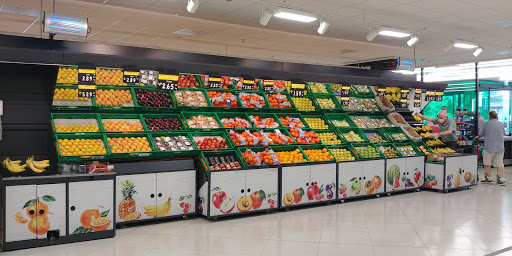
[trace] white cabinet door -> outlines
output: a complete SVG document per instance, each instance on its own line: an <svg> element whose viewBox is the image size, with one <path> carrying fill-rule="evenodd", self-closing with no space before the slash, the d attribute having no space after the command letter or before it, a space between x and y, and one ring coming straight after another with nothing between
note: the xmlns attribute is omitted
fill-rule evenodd
<svg viewBox="0 0 512 256"><path fill-rule="evenodd" d="M36 189L36 185L21 185L17 186L6 186L6 192L5 196L6 200L5 205L5 228L6 232L4 241L9 242L35 239L37 238L36 231L36 226L31 219L27 210L28 207L23 207L26 205L33 205L37 197ZM35 214L35 212L31 212L30 214ZM34 209L28 208L29 211Z"/></svg>
<svg viewBox="0 0 512 256"><path fill-rule="evenodd" d="M463 158L461 157L445 157L446 174L444 178L445 180L445 189L448 189L457 188L461 186L464 179L462 171L462 162Z"/></svg>
<svg viewBox="0 0 512 256"><path fill-rule="evenodd" d="M155 218L153 216L146 214L152 211L146 212L145 207L154 207L156 210L156 174L152 173L150 174L122 175L116 177L116 221L120 223L144 219Z"/></svg>
<svg viewBox="0 0 512 256"><path fill-rule="evenodd" d="M283 207L291 206L293 204L305 204L310 202L306 194L306 191L311 181L311 169L309 165L304 165L302 166L298 166L282 167L282 181L281 202Z"/></svg>
<svg viewBox="0 0 512 256"><path fill-rule="evenodd" d="M361 181L363 189L362 189L361 193L367 195L375 194L384 192L385 164L385 160L383 159L381 160L374 160L364 161L362 164L363 173L362 181Z"/></svg>
<svg viewBox="0 0 512 256"><path fill-rule="evenodd" d="M306 194L311 201L322 201L331 200L335 199L336 187L336 163L331 163L327 164L311 165L311 182L306 190Z"/></svg>
<svg viewBox="0 0 512 256"><path fill-rule="evenodd" d="M423 156L418 156L416 157L408 157L406 163L406 171L407 179L409 179L409 181L406 180L405 187L406 189L417 188L424 185L424 169L425 157Z"/></svg>
<svg viewBox="0 0 512 256"><path fill-rule="evenodd" d="M47 214L48 219L43 221L42 223L38 223L37 227L38 239L48 239L47 232L50 231L54 231L58 230L61 237L66 235L66 186L65 182L60 184L53 184L37 185L37 197L41 203L45 204L47 206L37 207L37 213L42 214L48 213Z"/></svg>
<svg viewBox="0 0 512 256"><path fill-rule="evenodd" d="M406 171L406 158L391 158L386 160L386 184L385 191L387 192L401 190L405 189Z"/></svg>
<svg viewBox="0 0 512 256"><path fill-rule="evenodd" d="M467 186L476 184L477 178L477 156L475 155L472 155L468 156L463 156L462 166L464 176L462 177L461 178L463 185Z"/></svg>
<svg viewBox="0 0 512 256"><path fill-rule="evenodd" d="M361 181L363 172L363 161L354 161L352 162L342 162L338 163L338 177L339 181L338 188L338 199L342 199L364 195L362 192L362 185Z"/></svg>
<svg viewBox="0 0 512 256"><path fill-rule="evenodd" d="M158 211L165 216L183 215L189 213L194 213L195 211L196 191L195 193L196 174L196 170L188 170L184 171L157 173L157 203ZM170 209L168 205L170 202Z"/></svg>
<svg viewBox="0 0 512 256"><path fill-rule="evenodd" d="M425 181L424 187L429 188L441 190L446 189L443 187L444 169L444 164L442 164L426 163L425 172L425 178L424 183Z"/></svg>
<svg viewBox="0 0 512 256"><path fill-rule="evenodd" d="M112 220L115 212L113 199L113 194L114 180L101 180L97 181L69 182L69 225L68 229L70 234L80 234L92 232L97 232L112 229L114 224Z"/></svg>
<svg viewBox="0 0 512 256"><path fill-rule="evenodd" d="M277 199L278 191L278 168L265 168L261 169L252 169L246 171L246 198L250 203L250 207L249 211L261 210L266 209L277 208L278 198Z"/></svg>
<svg viewBox="0 0 512 256"><path fill-rule="evenodd" d="M245 210L247 207L247 202L245 201L246 171L244 170L235 170L233 171L222 171L218 172L214 171L210 174L211 179L210 192L210 198L208 199L210 202L210 216L214 216L238 213Z"/></svg>

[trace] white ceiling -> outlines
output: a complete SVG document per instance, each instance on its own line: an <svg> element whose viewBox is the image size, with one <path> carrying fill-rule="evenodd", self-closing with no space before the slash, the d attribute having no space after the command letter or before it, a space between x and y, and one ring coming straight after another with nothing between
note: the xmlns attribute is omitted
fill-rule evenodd
<svg viewBox="0 0 512 256"><path fill-rule="evenodd" d="M57 35L56 39L79 40L230 56L304 63L317 63L325 65L341 65L366 60L395 56L423 59L417 66L428 66L477 61L510 57L495 53L512 49L512 28L500 28L496 23L512 19L512 1L508 0L230 0L202 0L196 13L191 14L186 11L187 0L56 0L56 13L88 17L92 31L87 40ZM265 27L258 23L263 6L269 8L286 7L315 13L331 21L331 25L324 36L317 35L318 22L300 23L274 18ZM39 37L40 27L36 17L30 17L0 13L0 33ZM366 35L371 26L383 25L410 30L420 38L415 50L405 45L408 40L378 37L371 42L366 41ZM471 51L454 49L446 53L442 50L449 41L455 39L472 41L481 45L485 50L478 58L474 58ZM0 0L0 5L40 9L40 0ZM181 36L172 33L184 28L200 32L197 36ZM52 0L43 0L43 9L52 10Z"/></svg>

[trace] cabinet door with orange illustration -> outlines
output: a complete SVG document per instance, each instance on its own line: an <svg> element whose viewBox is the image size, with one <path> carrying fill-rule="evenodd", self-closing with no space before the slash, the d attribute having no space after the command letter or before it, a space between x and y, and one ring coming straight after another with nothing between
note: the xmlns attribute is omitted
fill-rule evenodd
<svg viewBox="0 0 512 256"><path fill-rule="evenodd" d="M279 200L278 195L278 168L264 168L262 169L256 169L250 170L246 172L246 194L245 201L240 208L245 211L254 211L268 209L277 209Z"/></svg>
<svg viewBox="0 0 512 256"><path fill-rule="evenodd" d="M113 193L114 185L114 180L99 180L96 181L69 182L69 209L69 225L68 229L70 234L81 234L109 230L113 229L114 224L113 219L115 213Z"/></svg>
<svg viewBox="0 0 512 256"><path fill-rule="evenodd" d="M185 171L181 171L158 173L157 178L156 194L157 196L157 210L159 217L181 215L187 214L195 212L196 190L196 170L187 170Z"/></svg>
<svg viewBox="0 0 512 256"><path fill-rule="evenodd" d="M154 218L151 211L157 206L156 193L156 174L152 173L150 174L120 175L116 177L116 217L116 222L126 222Z"/></svg>
<svg viewBox="0 0 512 256"><path fill-rule="evenodd" d="M6 200L5 205L5 241L8 242L37 239L36 221L36 204L32 201L37 198L36 185L19 185L17 186L6 186L5 196Z"/></svg>
<svg viewBox="0 0 512 256"><path fill-rule="evenodd" d="M307 190L310 184L311 180L311 167L308 165L302 165L298 166L282 167L281 206L284 207L295 205L305 204L310 202L306 194L306 190Z"/></svg>
<svg viewBox="0 0 512 256"><path fill-rule="evenodd" d="M51 184L37 185L37 196L35 204L37 204L35 208L37 212L36 215L42 217L37 222L37 239L48 239L48 232L58 232L58 235L62 237L66 235L66 183L61 183L59 184Z"/></svg>

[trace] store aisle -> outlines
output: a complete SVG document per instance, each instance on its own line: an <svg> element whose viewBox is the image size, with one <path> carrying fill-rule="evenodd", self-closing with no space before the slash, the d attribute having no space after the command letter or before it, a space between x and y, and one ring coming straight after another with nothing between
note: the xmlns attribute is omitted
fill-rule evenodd
<svg viewBox="0 0 512 256"><path fill-rule="evenodd" d="M212 256L287 255L311 256L352 255L396 256L405 255L423 256L458 255L482 255L512 246L512 185L501 187L490 185L481 185L469 190L445 194L431 192L409 193L387 197L310 208L257 216L213 222L201 218L185 221L177 221L119 229L115 238L95 241L25 250L0 254L4 256L19 255L23 256L60 255L130 256L143 255L149 256L198 255ZM512 168L506 168L506 173L512 181ZM512 255L512 251L500 255Z"/></svg>

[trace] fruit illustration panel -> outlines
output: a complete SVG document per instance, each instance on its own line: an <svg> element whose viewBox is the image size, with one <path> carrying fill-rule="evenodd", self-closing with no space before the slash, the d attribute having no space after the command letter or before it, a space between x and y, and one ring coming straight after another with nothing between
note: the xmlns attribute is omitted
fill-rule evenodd
<svg viewBox="0 0 512 256"><path fill-rule="evenodd" d="M463 161L462 163L463 158L461 157L447 157L445 160L445 168L446 172L445 181L445 189L450 189L462 187L461 186L464 179L465 172L463 173L462 174L463 168Z"/></svg>
<svg viewBox="0 0 512 256"><path fill-rule="evenodd" d="M396 158L394 159L386 159L386 192L402 190L405 188L405 182L407 178L406 175L406 158Z"/></svg>
<svg viewBox="0 0 512 256"><path fill-rule="evenodd" d="M208 216L208 209L209 205L207 200L208 196L208 182L205 182L200 188L198 191L198 196L197 200L198 208L198 212L199 214L204 216Z"/></svg>
<svg viewBox="0 0 512 256"><path fill-rule="evenodd" d="M113 229L114 224L113 221L115 210L113 204L114 200L113 196L114 182L113 180L102 180L98 181L72 182L69 183L69 223L68 230L70 234L83 234L93 232L98 232Z"/></svg>
<svg viewBox="0 0 512 256"><path fill-rule="evenodd" d="M365 195L362 189L363 166L363 162L353 161L355 162L338 163L338 177L339 181L338 190L338 199L343 199Z"/></svg>
<svg viewBox="0 0 512 256"><path fill-rule="evenodd" d="M124 175L116 177L116 208L117 212L116 217L116 222L126 222L147 219L155 217L144 214L144 208L150 206L156 206L156 174L138 174L136 175Z"/></svg>
<svg viewBox="0 0 512 256"><path fill-rule="evenodd" d="M156 215L157 217L181 215L187 214L195 212L196 207L195 203L196 199L195 185L196 179L196 170L187 170L185 171L158 173L157 176L157 210Z"/></svg>
<svg viewBox="0 0 512 256"><path fill-rule="evenodd" d="M33 202L28 208L25 204L37 198L36 185L22 185L18 186L6 186L5 199L11 198L17 200L5 200L5 207L5 241L8 242L36 239L38 235L33 231L37 230L35 228L29 229L29 222L33 222L31 217L35 215L36 208L32 207L34 204Z"/></svg>
<svg viewBox="0 0 512 256"><path fill-rule="evenodd" d="M245 199L246 171L217 171L211 173L210 198L209 197L210 205L210 216L214 216L239 213L246 208L248 203Z"/></svg>
<svg viewBox="0 0 512 256"><path fill-rule="evenodd" d="M335 197L336 187L336 163L329 164L311 165L311 182L306 190L306 194L309 200L312 202L324 201L336 199Z"/></svg>
<svg viewBox="0 0 512 256"><path fill-rule="evenodd" d="M471 155L469 156L463 156L462 163L462 167L464 175L461 182L466 186L473 185L475 185L477 181L477 155Z"/></svg>
<svg viewBox="0 0 512 256"><path fill-rule="evenodd" d="M240 209L244 211L253 211L269 209L276 209L278 206L278 168L264 168L262 169L255 169L246 171L246 195Z"/></svg>
<svg viewBox="0 0 512 256"><path fill-rule="evenodd" d="M407 176L405 184L405 188L408 189L412 188L423 187L424 185L424 167L425 157L423 156L419 156L417 157L410 157L406 158L407 160L406 165L407 167L406 172Z"/></svg>
<svg viewBox="0 0 512 256"><path fill-rule="evenodd" d="M384 192L385 164L385 160L375 160L365 161L362 163L363 175L362 183L363 187L362 192L366 195L376 194Z"/></svg>
<svg viewBox="0 0 512 256"><path fill-rule="evenodd" d="M441 190L446 189L443 187L444 165L440 164L426 163L425 173L424 186L425 188L429 188ZM452 184L449 185L452 186Z"/></svg>
<svg viewBox="0 0 512 256"><path fill-rule="evenodd" d="M281 199L282 207L288 207L294 205L306 204L310 202L306 194L306 190L307 190L311 182L311 166L307 165L301 166L282 167L282 174Z"/></svg>
<svg viewBox="0 0 512 256"><path fill-rule="evenodd" d="M34 220L30 220L37 224L36 225L37 235L38 239L47 239L47 232L58 230L60 236L66 236L66 184L62 183L63 184L53 184L37 185L37 197L32 208L36 207L36 217L41 217ZM30 221L29 223L29 229L30 227ZM30 211L28 211L29 215Z"/></svg>

